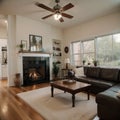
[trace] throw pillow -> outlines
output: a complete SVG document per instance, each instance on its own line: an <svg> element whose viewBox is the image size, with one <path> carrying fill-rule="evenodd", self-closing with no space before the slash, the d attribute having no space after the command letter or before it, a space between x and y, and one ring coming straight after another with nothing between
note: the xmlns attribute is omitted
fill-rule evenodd
<svg viewBox="0 0 120 120"><path fill-rule="evenodd" d="M83 67L79 67L81 68L74 68L73 70L75 73L76 78L77 77L81 76L85 76L84 75Z"/></svg>

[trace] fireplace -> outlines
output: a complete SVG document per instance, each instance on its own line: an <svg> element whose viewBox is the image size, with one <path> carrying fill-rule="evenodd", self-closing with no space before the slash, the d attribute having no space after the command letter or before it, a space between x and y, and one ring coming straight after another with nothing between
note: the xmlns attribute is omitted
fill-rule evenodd
<svg viewBox="0 0 120 120"><path fill-rule="evenodd" d="M35 57L30 57L27 56L23 57L23 84L24 86L29 85L35 84L48 82L50 81L49 62L49 57L37 57L39 56Z"/></svg>

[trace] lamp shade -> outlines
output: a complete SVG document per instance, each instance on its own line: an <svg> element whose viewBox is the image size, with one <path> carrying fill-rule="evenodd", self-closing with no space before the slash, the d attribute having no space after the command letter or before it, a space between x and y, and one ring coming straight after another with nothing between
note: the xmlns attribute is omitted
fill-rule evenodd
<svg viewBox="0 0 120 120"><path fill-rule="evenodd" d="M66 58L65 61L65 63L70 63L70 59L68 58Z"/></svg>

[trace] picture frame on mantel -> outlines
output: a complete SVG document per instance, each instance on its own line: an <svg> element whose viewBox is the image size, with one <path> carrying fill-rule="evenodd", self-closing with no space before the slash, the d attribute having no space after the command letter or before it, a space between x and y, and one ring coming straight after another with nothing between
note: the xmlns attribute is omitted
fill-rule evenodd
<svg viewBox="0 0 120 120"><path fill-rule="evenodd" d="M30 34L29 37L29 50L33 52L38 52L42 51L42 36L34 35Z"/></svg>

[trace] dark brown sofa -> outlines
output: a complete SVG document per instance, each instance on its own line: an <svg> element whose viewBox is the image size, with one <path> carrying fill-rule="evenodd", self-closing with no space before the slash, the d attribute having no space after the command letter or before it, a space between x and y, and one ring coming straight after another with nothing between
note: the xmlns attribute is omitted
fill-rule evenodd
<svg viewBox="0 0 120 120"><path fill-rule="evenodd" d="M85 66L84 69L84 74L85 76L76 77L76 80L79 81L88 83L92 84L91 91L94 93L98 93L108 89L109 88L119 83L120 83L119 72L120 70L116 68L109 68L95 67L91 67Z"/></svg>
<svg viewBox="0 0 120 120"><path fill-rule="evenodd" d="M120 98L117 97L118 90L119 92L120 90L120 84L118 84L108 89L107 90L96 95L97 110L97 114L101 120L120 120Z"/></svg>
<svg viewBox="0 0 120 120"><path fill-rule="evenodd" d="M84 72L85 76L83 76L76 78L76 80L84 82L89 83L93 86L91 86L91 91L99 94L96 94L97 112L97 114L100 119L101 120L120 120L120 112L119 114L120 108L120 98L117 97L118 90L119 92L120 90L120 69L116 68L109 68L95 67L91 67L85 66L84 68Z"/></svg>

